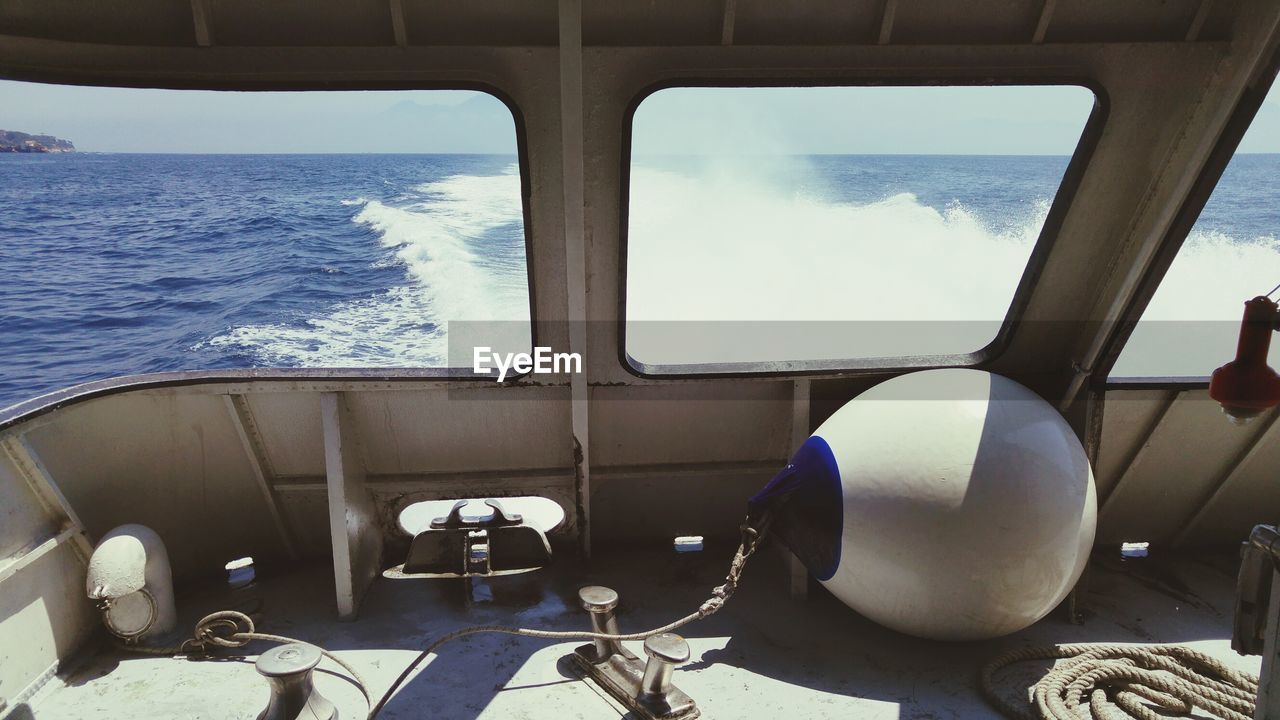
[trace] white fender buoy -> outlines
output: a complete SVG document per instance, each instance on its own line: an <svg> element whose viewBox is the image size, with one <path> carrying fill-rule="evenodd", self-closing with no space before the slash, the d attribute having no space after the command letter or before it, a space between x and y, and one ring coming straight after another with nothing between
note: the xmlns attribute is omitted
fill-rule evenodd
<svg viewBox="0 0 1280 720"><path fill-rule="evenodd" d="M166 634L175 628L177 618L169 558L163 541L155 531L140 524L126 524L109 531L98 543L89 562L86 583L88 597L98 603L104 623L110 632L130 642L146 641Z"/></svg>
<svg viewBox="0 0 1280 720"><path fill-rule="evenodd" d="M941 369L907 374L879 384L846 404L817 429L782 473L752 500L753 507L788 494L773 530L836 597L866 617L900 632L931 639L964 640L998 637L1030 626L1060 603L1079 579L1092 548L1096 523L1096 497L1093 477L1081 442L1057 410L1025 387L1005 377L971 369Z"/></svg>

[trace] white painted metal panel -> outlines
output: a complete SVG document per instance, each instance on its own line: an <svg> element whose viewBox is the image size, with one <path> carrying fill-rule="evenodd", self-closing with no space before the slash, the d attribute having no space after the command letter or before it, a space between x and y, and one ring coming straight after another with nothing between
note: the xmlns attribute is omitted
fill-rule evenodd
<svg viewBox="0 0 1280 720"><path fill-rule="evenodd" d="M0 589L0 695L14 708L31 685L39 681L88 639L97 622L97 614L85 596L83 562L77 555L71 543L63 543L22 570L21 575L7 580Z"/></svg>
<svg viewBox="0 0 1280 720"><path fill-rule="evenodd" d="M371 475L509 469L568 468L573 467L572 442L569 433L568 387L489 387L488 383L475 389L457 388L411 392L347 392L349 408L367 450L368 469Z"/></svg>
<svg viewBox="0 0 1280 720"><path fill-rule="evenodd" d="M39 499L31 490L23 476L14 465L11 459L0 448L0 562L55 534L58 530L58 524L50 514L45 511Z"/></svg>
<svg viewBox="0 0 1280 720"><path fill-rule="evenodd" d="M1248 447L1258 430L1253 425L1239 426L1227 422L1218 404L1209 399L1204 391L1187 391L1180 395L1105 499L1100 504L1097 544L1113 544L1130 541L1145 541L1158 544L1171 542L1230 469L1236 457ZM1108 441L1104 433L1103 446Z"/></svg>
<svg viewBox="0 0 1280 720"><path fill-rule="evenodd" d="M593 517L593 539L599 543L637 543L650 546L655 543L668 542L678 535L701 535L709 537L732 537L746 515L746 500L769 481L780 466L766 463L732 465L720 467L659 467L596 469L591 498Z"/></svg>
<svg viewBox="0 0 1280 720"><path fill-rule="evenodd" d="M1270 427L1257 427L1256 441L1239 459L1237 466L1224 478L1217 491L1205 500L1180 537L1182 544L1193 545L1233 545L1245 541L1254 525L1261 523L1276 524L1280 519L1280 424L1274 416L1255 421L1259 426L1271 419Z"/></svg>
<svg viewBox="0 0 1280 720"><path fill-rule="evenodd" d="M252 393L245 396L262 435L265 451L278 477L305 476L321 476L325 473L323 435L318 393Z"/></svg>
<svg viewBox="0 0 1280 720"><path fill-rule="evenodd" d="M726 382L706 381L647 386L642 388L596 387L592 390L592 457L595 468L663 463L701 463L785 460L790 453L793 413L793 382L787 380L768 382Z"/></svg>
<svg viewBox="0 0 1280 720"><path fill-rule="evenodd" d="M121 523L137 522L154 528L167 543L176 579L220 574L226 562L249 554L265 561L283 557L284 550L223 400L220 395L122 394L91 401L68 409L56 422L34 431L29 439L91 535L97 537Z"/></svg>
<svg viewBox="0 0 1280 720"><path fill-rule="evenodd" d="M1106 394L1103 416L1102 440L1094 470L1098 496L1104 498L1109 494L1119 477L1124 471L1175 393L1167 390L1139 390Z"/></svg>

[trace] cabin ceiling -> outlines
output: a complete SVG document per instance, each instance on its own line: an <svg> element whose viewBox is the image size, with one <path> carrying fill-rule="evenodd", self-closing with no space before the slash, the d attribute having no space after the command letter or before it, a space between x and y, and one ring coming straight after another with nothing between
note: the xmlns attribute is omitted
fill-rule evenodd
<svg viewBox="0 0 1280 720"><path fill-rule="evenodd" d="M985 44L1210 41L1229 41L1235 3L1206 0L988 0L945 4L930 0L802 0L782 3L771 0L649 0L625 2L584 2L581 12L584 46L936 44ZM78 43L152 47L228 46L250 47L554 46L559 37L557 0L474 0L467 2L436 0L145 0L85 2L81 0L8 0L0 5L0 35Z"/></svg>

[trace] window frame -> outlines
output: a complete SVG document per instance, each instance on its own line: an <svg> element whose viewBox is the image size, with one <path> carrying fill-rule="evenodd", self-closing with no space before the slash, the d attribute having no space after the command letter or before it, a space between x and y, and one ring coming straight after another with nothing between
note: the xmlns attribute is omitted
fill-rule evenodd
<svg viewBox="0 0 1280 720"><path fill-rule="evenodd" d="M1104 130L1111 104L1104 86L1089 77L1068 75L1047 77L892 77L786 78L772 77L750 78L727 77L671 78L646 86L631 99L622 118L619 218L618 362L630 375L650 380L870 375L949 367L981 367L992 363L1007 349L1070 208ZM874 87L1079 87L1092 92L1095 101L1075 146L997 334L987 345L973 352L959 354L754 362L719 362L672 364L649 364L633 358L627 351L627 311L629 221L634 115L644 101L659 91L675 88L847 88Z"/></svg>
<svg viewBox="0 0 1280 720"><path fill-rule="evenodd" d="M1111 376L1112 371L1151 301L1215 191L1241 143L1266 100L1280 71L1280 51L1272 57L1263 80L1247 88L1238 101L1216 143L1177 210L1138 286L1104 345L1090 383L1091 388L1098 391L1154 389L1177 390L1208 389L1210 376ZM1223 349L1223 364L1234 357L1234 348ZM1248 299L1243 292L1241 302Z"/></svg>

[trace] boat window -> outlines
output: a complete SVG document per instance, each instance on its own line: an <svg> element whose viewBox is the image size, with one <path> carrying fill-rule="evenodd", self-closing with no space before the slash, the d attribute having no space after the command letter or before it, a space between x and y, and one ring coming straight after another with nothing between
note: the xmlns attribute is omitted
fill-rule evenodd
<svg viewBox="0 0 1280 720"><path fill-rule="evenodd" d="M1280 133L1280 92L1273 87L1254 119L1197 220L1133 330L1110 373L1110 379L1151 377L1202 378L1234 357L1245 300L1269 292L1280 283ZM1272 366L1280 362L1274 337L1270 355Z"/></svg>
<svg viewBox="0 0 1280 720"><path fill-rule="evenodd" d="M485 344L519 353L530 351L530 307L522 185L516 123L509 107L491 94L473 91L230 92L64 86L0 81L0 242L0 315L5 337L0 362L0 408L87 380L146 372L246 368L439 368L471 353L447 353L448 325L465 321Z"/></svg>
<svg viewBox="0 0 1280 720"><path fill-rule="evenodd" d="M626 209L625 353L633 368L645 373L670 374L974 363L1000 334L1096 101L1092 91L1078 86L680 87L654 91L633 112Z"/></svg>

